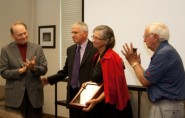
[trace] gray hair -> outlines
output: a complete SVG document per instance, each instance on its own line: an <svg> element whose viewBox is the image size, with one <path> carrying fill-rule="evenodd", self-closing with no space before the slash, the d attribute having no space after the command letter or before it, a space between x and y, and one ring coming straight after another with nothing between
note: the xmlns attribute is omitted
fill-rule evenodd
<svg viewBox="0 0 185 118"><path fill-rule="evenodd" d="M72 27L76 26L80 26L80 30L88 33L88 27L86 23L80 21L75 23L72 25Z"/></svg>
<svg viewBox="0 0 185 118"><path fill-rule="evenodd" d="M100 38L104 40L108 40L108 42L106 46L108 48L113 48L115 45L115 38L113 30L108 26L106 25L100 25L96 27L93 31L93 32L98 31L100 31L101 32L100 37Z"/></svg>
<svg viewBox="0 0 185 118"><path fill-rule="evenodd" d="M154 33L152 34L157 34L159 37L159 41L161 42L166 40L170 40L169 39L170 36L168 27L163 23L159 22L154 22L156 23L149 24L147 27L149 31L150 34Z"/></svg>

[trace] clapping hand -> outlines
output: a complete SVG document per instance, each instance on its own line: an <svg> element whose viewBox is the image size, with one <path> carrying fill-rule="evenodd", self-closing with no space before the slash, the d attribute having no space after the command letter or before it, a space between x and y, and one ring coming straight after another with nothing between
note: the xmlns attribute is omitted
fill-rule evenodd
<svg viewBox="0 0 185 118"><path fill-rule="evenodd" d="M27 58L25 63L24 61L23 64L28 68L26 69L34 70L35 68L34 69L35 65L36 56L35 55L32 59L32 60L29 61Z"/></svg>
<svg viewBox="0 0 185 118"><path fill-rule="evenodd" d="M127 43L123 46L123 50L121 50L122 54L124 55L126 59L129 63L131 65L133 65L135 63L139 63L140 64L141 63L140 54L137 54L137 49L133 47L133 45L134 44L130 43L130 47Z"/></svg>

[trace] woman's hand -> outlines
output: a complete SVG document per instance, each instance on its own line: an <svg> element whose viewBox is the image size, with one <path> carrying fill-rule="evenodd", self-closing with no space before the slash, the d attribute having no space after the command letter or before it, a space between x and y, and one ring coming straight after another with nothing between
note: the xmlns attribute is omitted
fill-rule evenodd
<svg viewBox="0 0 185 118"><path fill-rule="evenodd" d="M87 82L83 82L85 83L82 83L82 88L85 88L87 84Z"/></svg>
<svg viewBox="0 0 185 118"><path fill-rule="evenodd" d="M99 102L99 100L97 99L93 99L91 100L86 103L87 107L83 108L82 110L86 112L88 112L92 110Z"/></svg>
<svg viewBox="0 0 185 118"><path fill-rule="evenodd" d="M98 98L94 99L91 100L86 103L87 107L82 109L84 111L88 112L94 108L97 104L103 100L105 96L103 91L100 96Z"/></svg>
<svg viewBox="0 0 185 118"><path fill-rule="evenodd" d="M82 83L82 87L85 88L87 84L93 83L92 84L95 82L89 81L87 82Z"/></svg>

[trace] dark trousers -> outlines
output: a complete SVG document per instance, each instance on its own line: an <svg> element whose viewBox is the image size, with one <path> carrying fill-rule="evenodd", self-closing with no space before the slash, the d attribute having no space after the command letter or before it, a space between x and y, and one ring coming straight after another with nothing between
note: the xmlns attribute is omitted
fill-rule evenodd
<svg viewBox="0 0 185 118"><path fill-rule="evenodd" d="M69 107L69 118L90 118L88 117L89 113L88 112L84 112L83 110L77 108ZM73 99L78 92L80 88L72 89L74 88L70 87L70 101Z"/></svg>
<svg viewBox="0 0 185 118"><path fill-rule="evenodd" d="M33 108L28 97L27 91L25 91L25 93L21 106L17 108L7 107L6 108L7 110L16 112L20 114L23 114L21 115L25 118L42 118L42 107L38 108Z"/></svg>
<svg viewBox="0 0 185 118"><path fill-rule="evenodd" d="M127 105L125 109L121 111L119 111L116 107L116 105L112 105L108 104L103 101L98 104L97 105L94 109L93 108L91 112L90 112L91 114L89 118L133 118L132 108L131 106L130 99L127 103Z"/></svg>

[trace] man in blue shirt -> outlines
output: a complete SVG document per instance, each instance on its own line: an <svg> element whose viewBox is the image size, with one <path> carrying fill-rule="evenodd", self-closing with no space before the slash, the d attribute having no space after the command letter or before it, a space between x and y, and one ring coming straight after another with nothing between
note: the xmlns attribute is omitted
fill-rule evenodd
<svg viewBox="0 0 185 118"><path fill-rule="evenodd" d="M122 53L126 58L129 63L133 68L138 79L141 83L143 86L147 87L147 90L149 98L152 103L152 107L151 109L149 118L184 118L184 105L183 101L185 98L185 73L183 65L183 63L180 56L176 50L168 43L169 35L169 31L167 26L162 23L157 22L159 23L153 23L147 26L145 30L143 38L148 48L154 52L150 62L149 67L145 70L142 68L141 63L140 55L135 52L134 51L132 43L131 43L129 47L127 43L123 47Z"/></svg>

